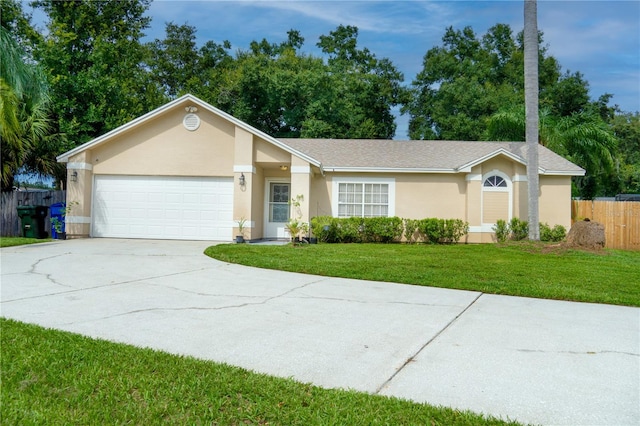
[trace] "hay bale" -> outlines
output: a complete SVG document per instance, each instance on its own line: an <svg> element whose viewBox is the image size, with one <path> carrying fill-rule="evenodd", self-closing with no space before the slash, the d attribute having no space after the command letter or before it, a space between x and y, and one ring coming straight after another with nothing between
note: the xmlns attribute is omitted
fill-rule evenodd
<svg viewBox="0 0 640 426"><path fill-rule="evenodd" d="M603 224L596 222L585 220L573 224L567 236L565 245L571 248L602 249L605 245L605 228Z"/></svg>

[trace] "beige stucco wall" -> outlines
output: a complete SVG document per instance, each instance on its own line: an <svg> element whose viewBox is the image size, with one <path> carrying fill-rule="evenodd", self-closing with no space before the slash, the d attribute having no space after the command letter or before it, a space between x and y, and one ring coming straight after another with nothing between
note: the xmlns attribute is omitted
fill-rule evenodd
<svg viewBox="0 0 640 426"><path fill-rule="evenodd" d="M539 179L540 188L539 211L540 223L547 223L552 227L556 225L562 225L568 230L571 225L571 176L547 176L541 175Z"/></svg>
<svg viewBox="0 0 640 426"><path fill-rule="evenodd" d="M194 131L187 130L182 123L185 113L184 108L178 108L161 115L93 149L91 155L94 174L186 176L198 176L233 177L235 127L221 118L205 111L197 113L201 120L199 128Z"/></svg>

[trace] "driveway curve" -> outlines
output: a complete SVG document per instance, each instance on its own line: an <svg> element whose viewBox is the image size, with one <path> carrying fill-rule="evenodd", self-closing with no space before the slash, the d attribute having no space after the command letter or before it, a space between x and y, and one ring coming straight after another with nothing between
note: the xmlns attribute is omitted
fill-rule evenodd
<svg viewBox="0 0 640 426"><path fill-rule="evenodd" d="M1 316L90 336L235 365L264 373L333 388L347 388L469 410L528 423L560 425L640 424L640 308L625 307L490 295L474 292L315 276L251 268L217 261L202 255L209 242L100 239L82 239L1 249Z"/></svg>

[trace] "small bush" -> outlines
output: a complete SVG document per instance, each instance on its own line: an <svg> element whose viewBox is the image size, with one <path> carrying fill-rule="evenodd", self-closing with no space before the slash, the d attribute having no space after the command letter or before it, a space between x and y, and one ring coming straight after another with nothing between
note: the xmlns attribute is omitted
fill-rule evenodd
<svg viewBox="0 0 640 426"><path fill-rule="evenodd" d="M550 241L554 242L558 242L562 241L566 238L567 234L566 228L564 226L560 225L555 225L551 232L551 239Z"/></svg>
<svg viewBox="0 0 640 426"><path fill-rule="evenodd" d="M457 243L463 235L465 235L468 231L468 223L458 219L445 219L429 218L419 221L418 229L425 237L427 242L431 244L436 244Z"/></svg>
<svg viewBox="0 0 640 426"><path fill-rule="evenodd" d="M528 236L528 222L515 217L511 219L509 224L510 232L510 238L515 241L525 240Z"/></svg>
<svg viewBox="0 0 640 426"><path fill-rule="evenodd" d="M494 233L495 231L496 238L498 242L502 243L506 242L509 237L510 233L509 226L505 220L499 219L493 227Z"/></svg>
<svg viewBox="0 0 640 426"><path fill-rule="evenodd" d="M400 241L403 233L403 220L398 217L371 217L369 218L364 218L362 226L362 242L374 242L389 243L395 241Z"/></svg>
<svg viewBox="0 0 640 426"><path fill-rule="evenodd" d="M407 243L412 243L416 242L418 237L420 237L420 233L418 229L419 228L420 220L410 219L404 219L404 237Z"/></svg>

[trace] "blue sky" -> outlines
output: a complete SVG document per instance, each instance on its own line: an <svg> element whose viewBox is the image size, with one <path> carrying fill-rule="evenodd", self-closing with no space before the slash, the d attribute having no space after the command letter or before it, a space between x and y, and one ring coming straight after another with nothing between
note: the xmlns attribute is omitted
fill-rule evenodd
<svg viewBox="0 0 640 426"><path fill-rule="evenodd" d="M404 73L406 85L410 83L421 69L424 55L432 47L439 46L446 27L452 26L458 30L470 25L478 36L497 23L508 23L516 34L523 28L523 0L483 1L439 1L417 0L408 1L336 0L314 1L245 1L241 0L213 1L154 0L148 13L153 19L146 36L151 39L164 37L165 23L188 24L197 27L199 45L210 39L219 42L229 39L234 49L246 49L251 41L265 38L271 43L285 40L288 29L298 29L305 39L304 52L318 55L322 52L315 46L320 35L327 35L339 25L353 25L359 28L359 46L368 48L379 58L387 57ZM558 59L563 70L580 71L590 83L590 95L594 99L605 93L613 93L612 104L617 104L625 111L640 111L640 1L554 1L538 0L538 28L542 30L551 55ZM399 117L396 138L405 139L407 131L407 117Z"/></svg>

